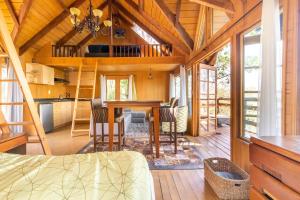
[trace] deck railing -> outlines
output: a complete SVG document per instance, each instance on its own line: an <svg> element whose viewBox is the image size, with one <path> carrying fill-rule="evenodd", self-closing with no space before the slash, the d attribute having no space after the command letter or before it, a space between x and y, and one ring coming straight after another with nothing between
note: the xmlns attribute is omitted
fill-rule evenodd
<svg viewBox="0 0 300 200"><path fill-rule="evenodd" d="M257 113L258 111L258 91L245 91L244 104L244 111L243 109L244 117L244 131L251 134L256 134L257 123L258 117ZM230 98L218 98L217 101L217 113L219 113L221 107L230 107Z"/></svg>
<svg viewBox="0 0 300 200"><path fill-rule="evenodd" d="M157 57L172 56L173 52L172 45L168 44L145 44L141 45L100 45L104 50L98 53L84 53L83 49L75 45L53 45L52 48L52 56L55 57Z"/></svg>

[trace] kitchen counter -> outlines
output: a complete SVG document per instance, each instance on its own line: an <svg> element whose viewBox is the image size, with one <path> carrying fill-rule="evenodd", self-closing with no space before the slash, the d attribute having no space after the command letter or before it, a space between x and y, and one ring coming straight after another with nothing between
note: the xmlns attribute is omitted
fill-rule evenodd
<svg viewBox="0 0 300 200"><path fill-rule="evenodd" d="M75 98L40 98L38 99L34 99L34 102L41 103L45 103L60 102L64 102L75 101Z"/></svg>

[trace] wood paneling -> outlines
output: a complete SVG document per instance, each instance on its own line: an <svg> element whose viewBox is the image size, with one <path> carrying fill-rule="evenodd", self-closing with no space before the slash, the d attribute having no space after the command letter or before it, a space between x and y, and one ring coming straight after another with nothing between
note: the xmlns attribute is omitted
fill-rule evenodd
<svg viewBox="0 0 300 200"><path fill-rule="evenodd" d="M164 102L167 102L169 98L169 72L156 71L152 71L152 75L153 79L148 79L149 72L145 71L143 72L128 72L124 73L120 72L99 72L99 74L110 75L116 76L121 75L130 76L128 75L133 74L134 76L136 87L137 96L137 100L160 100ZM97 81L97 84L100 84L100 81ZM97 96L101 93L96 93Z"/></svg>
<svg viewBox="0 0 300 200"><path fill-rule="evenodd" d="M59 97L61 94L64 98L66 94L66 87L64 84L60 83L56 83L55 85L49 85L33 84L29 84L29 85L33 98L59 98Z"/></svg>

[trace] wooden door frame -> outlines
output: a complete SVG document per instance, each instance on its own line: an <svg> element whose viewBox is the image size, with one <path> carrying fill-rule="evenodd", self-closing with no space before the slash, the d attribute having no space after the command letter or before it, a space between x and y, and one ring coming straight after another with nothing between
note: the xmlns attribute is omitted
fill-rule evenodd
<svg viewBox="0 0 300 200"><path fill-rule="evenodd" d="M115 80L115 100L120 100L120 80L127 79L129 84L129 76L127 75L106 75L106 81L109 80ZM107 89L107 85L106 87L106 91L108 91Z"/></svg>

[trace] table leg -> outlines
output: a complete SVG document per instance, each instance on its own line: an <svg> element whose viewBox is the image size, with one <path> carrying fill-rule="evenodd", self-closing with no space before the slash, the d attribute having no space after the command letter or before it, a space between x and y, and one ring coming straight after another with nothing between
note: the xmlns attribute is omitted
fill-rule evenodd
<svg viewBox="0 0 300 200"><path fill-rule="evenodd" d="M114 127L114 107L112 106L108 106L108 116L109 132L109 151L112 151L113 147Z"/></svg>
<svg viewBox="0 0 300 200"><path fill-rule="evenodd" d="M156 157L159 158L160 147L159 140L160 130L159 125L160 127L159 120L159 109L158 107L154 107L153 109L154 125L154 135L155 141L156 153Z"/></svg>

